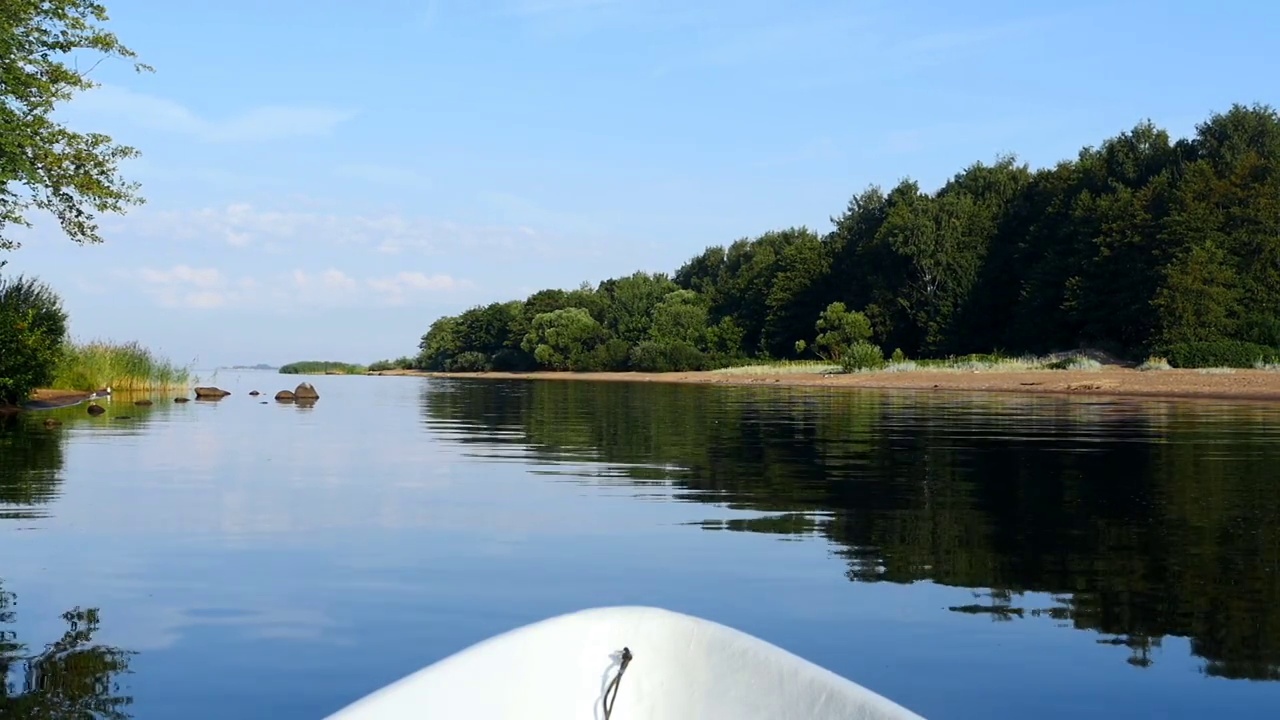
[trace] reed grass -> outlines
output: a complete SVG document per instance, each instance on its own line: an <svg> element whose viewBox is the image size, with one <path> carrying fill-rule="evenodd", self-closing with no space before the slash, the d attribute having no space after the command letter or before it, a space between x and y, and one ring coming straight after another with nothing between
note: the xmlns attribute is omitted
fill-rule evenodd
<svg viewBox="0 0 1280 720"><path fill-rule="evenodd" d="M52 389L91 391L108 387L115 391L154 391L188 388L192 380L190 371L171 362L136 342L93 341L85 343L68 342L56 369Z"/></svg>

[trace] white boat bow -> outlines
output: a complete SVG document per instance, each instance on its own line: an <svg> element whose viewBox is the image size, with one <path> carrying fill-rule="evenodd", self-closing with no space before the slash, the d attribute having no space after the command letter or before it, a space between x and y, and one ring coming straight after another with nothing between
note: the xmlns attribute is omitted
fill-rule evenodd
<svg viewBox="0 0 1280 720"><path fill-rule="evenodd" d="M701 618L650 607L609 607L591 609L551 618L492 637L418 671L359 700L330 716L329 720L783 720L923 720L919 715L849 680L767 642L737 630ZM631 659L623 665L624 647Z"/></svg>

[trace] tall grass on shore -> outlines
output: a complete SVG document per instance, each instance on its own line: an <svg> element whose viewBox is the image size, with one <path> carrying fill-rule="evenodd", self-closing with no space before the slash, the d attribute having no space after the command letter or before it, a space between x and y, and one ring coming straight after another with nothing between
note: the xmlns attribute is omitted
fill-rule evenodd
<svg viewBox="0 0 1280 720"><path fill-rule="evenodd" d="M192 379L190 370L176 365L136 342L118 343L106 341L95 341L86 343L68 342L57 366L52 387L56 389L91 391L110 386L115 391L141 391L187 389Z"/></svg>
<svg viewBox="0 0 1280 720"><path fill-rule="evenodd" d="M746 365L738 365L716 369L711 372L734 375L753 375L832 374L842 372L840 365L823 361L795 360L774 360Z"/></svg>
<svg viewBox="0 0 1280 720"><path fill-rule="evenodd" d="M845 370L838 364L815 361L773 361L720 369L714 372L739 375L760 374L836 374L846 372L883 372L898 373L921 372L1016 372L1060 370L1087 371L1102 369L1103 365L1099 361L1081 354L1070 353L1041 356L1006 357L995 354L933 359L911 360L896 355L873 368L858 370Z"/></svg>

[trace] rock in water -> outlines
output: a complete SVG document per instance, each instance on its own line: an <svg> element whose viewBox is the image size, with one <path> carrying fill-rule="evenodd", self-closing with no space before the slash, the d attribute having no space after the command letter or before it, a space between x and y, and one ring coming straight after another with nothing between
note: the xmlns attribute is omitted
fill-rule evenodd
<svg viewBox="0 0 1280 720"><path fill-rule="evenodd" d="M87 407L87 412L91 415L100 415L106 412L103 407L94 403L90 403Z"/></svg>
<svg viewBox="0 0 1280 720"><path fill-rule="evenodd" d="M304 382L298 385L293 392L294 397L299 400L318 400L319 396L317 392L310 383Z"/></svg>
<svg viewBox="0 0 1280 720"><path fill-rule="evenodd" d="M198 387L194 388L194 392L197 398L206 399L219 399L230 394L230 392L219 388L210 386L211 387Z"/></svg>
<svg viewBox="0 0 1280 720"><path fill-rule="evenodd" d="M295 400L295 396L293 392L288 390L281 390L274 397L275 400L282 402L292 402Z"/></svg>

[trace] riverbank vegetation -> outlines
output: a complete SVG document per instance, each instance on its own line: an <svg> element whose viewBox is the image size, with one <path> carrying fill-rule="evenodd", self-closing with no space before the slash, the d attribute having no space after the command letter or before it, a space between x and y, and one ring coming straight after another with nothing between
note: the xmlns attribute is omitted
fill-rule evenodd
<svg viewBox="0 0 1280 720"><path fill-rule="evenodd" d="M954 367L969 362L1009 362L1087 346L1136 363L1150 357L1175 367L1266 367L1280 361L1280 116L1271 107L1237 105L1200 123L1193 137L1176 140L1151 123L1143 123L1052 167L1036 170L1009 157L969 166L931 193L907 178L886 192L876 185L856 194L825 236L800 226L708 248L671 274L640 272L571 290L543 289L525 299L497 302L435 321L421 339L416 365L423 370L453 372L492 370L693 371L782 360L811 362L851 370L921 367L935 360ZM1043 367L1088 365L1087 356L1059 357Z"/></svg>
<svg viewBox="0 0 1280 720"><path fill-rule="evenodd" d="M67 337L67 318L59 296L46 284L34 278L14 276L0 279L0 404L22 404L36 388L88 391L109 387L116 391L147 391L188 388L191 377L189 370L178 366L135 342L98 341L77 343Z"/></svg>
<svg viewBox="0 0 1280 720"><path fill-rule="evenodd" d="M192 377L189 369L178 366L136 342L93 341L86 343L67 342L55 370L51 388L86 391L109 387L114 391L149 391L187 389L190 385Z"/></svg>

